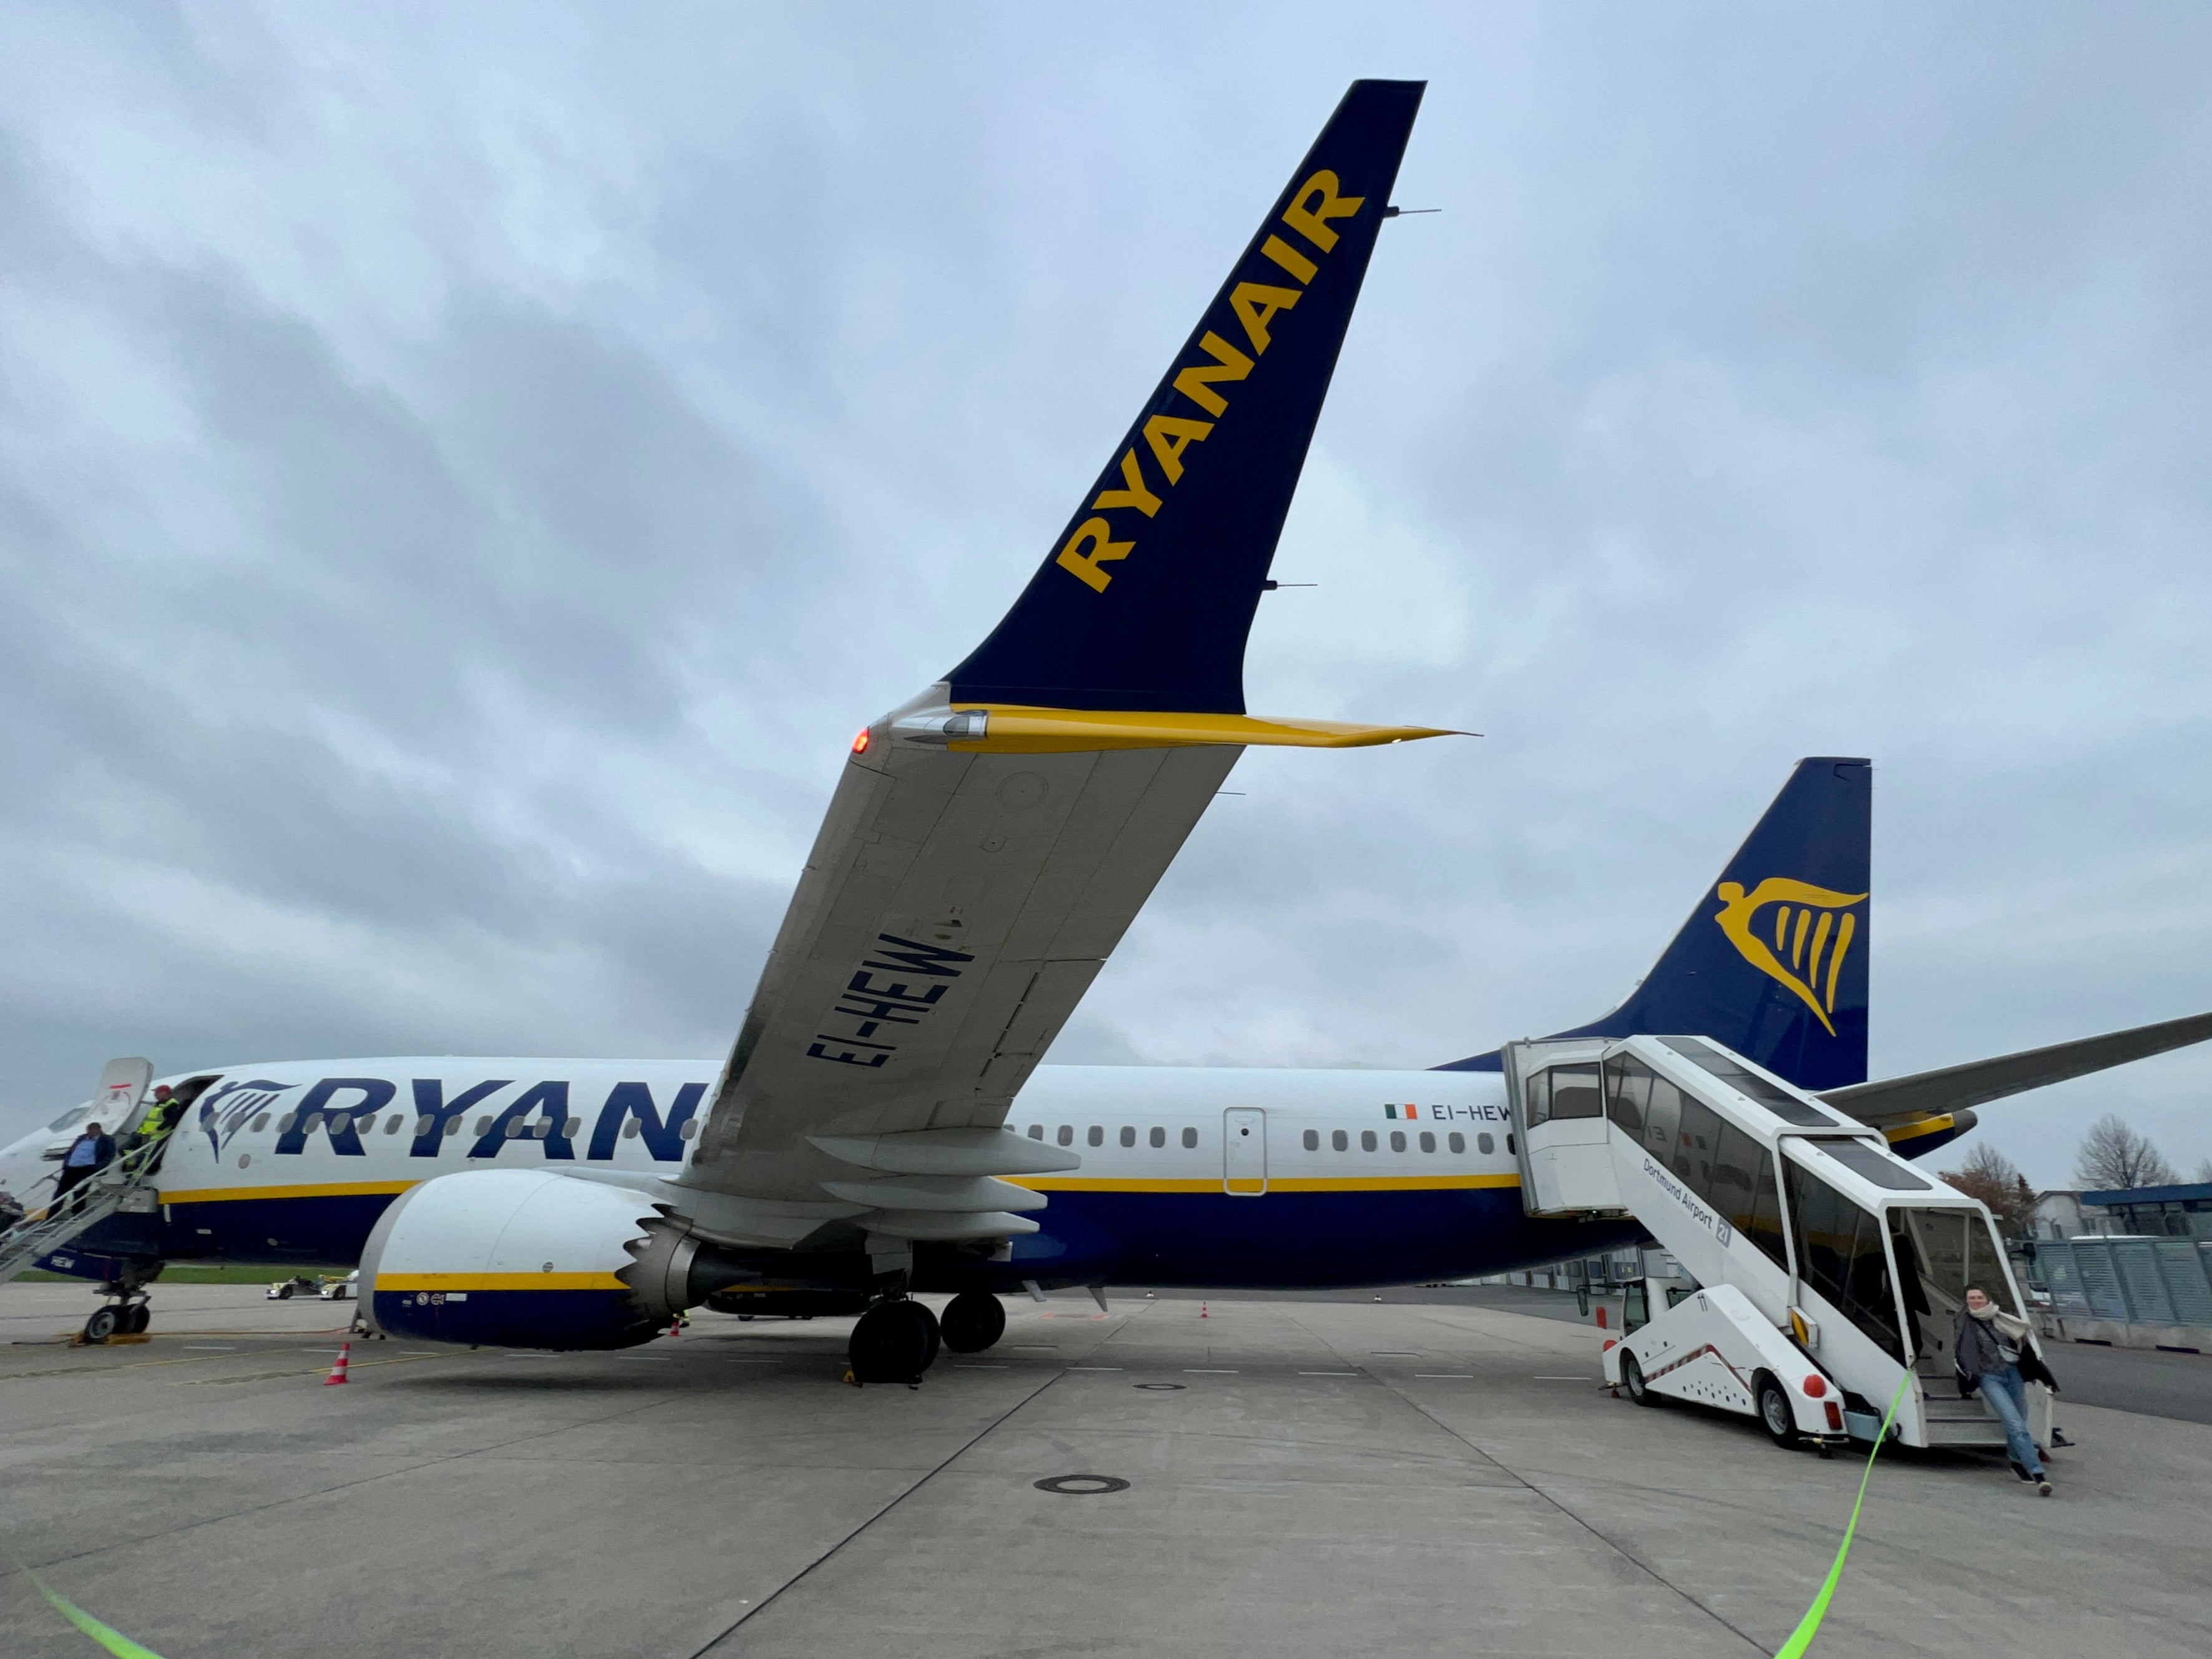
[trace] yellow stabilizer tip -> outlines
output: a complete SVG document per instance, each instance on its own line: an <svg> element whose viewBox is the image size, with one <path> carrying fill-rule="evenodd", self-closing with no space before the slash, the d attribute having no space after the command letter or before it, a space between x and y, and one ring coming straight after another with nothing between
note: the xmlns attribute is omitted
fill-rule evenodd
<svg viewBox="0 0 2212 1659"><path fill-rule="evenodd" d="M979 740L953 741L948 746L956 751L985 753L1042 753L1201 745L1279 746L1339 749L1371 746L1447 735L1480 735L1443 728L1370 725L1322 720L1267 718L1220 714L1092 711L963 703L955 712L988 714L986 734Z"/></svg>

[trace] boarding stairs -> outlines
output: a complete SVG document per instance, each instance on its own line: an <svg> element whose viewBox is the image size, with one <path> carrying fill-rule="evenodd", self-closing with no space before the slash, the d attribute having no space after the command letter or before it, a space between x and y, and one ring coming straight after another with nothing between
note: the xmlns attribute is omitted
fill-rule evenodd
<svg viewBox="0 0 2212 1659"><path fill-rule="evenodd" d="M167 1139L166 1136L143 1144L121 1156L59 1198L0 1235L0 1284L5 1284L68 1245L100 1222L120 1212L149 1211L158 1206L154 1176Z"/></svg>
<svg viewBox="0 0 2212 1659"><path fill-rule="evenodd" d="M1636 1220L1678 1261L1696 1288L1632 1330L1605 1338L1605 1378L1639 1398L1669 1395L1755 1415L1778 1441L1872 1439L1904 1382L1894 1434L1912 1446L2002 1446L2002 1427L1978 1395L1959 1397L1949 1347L1966 1285L1978 1283L2008 1311L2024 1316L2024 1302L1985 1207L1894 1155L1882 1134L1706 1038L1640 1035L1625 1039L1559 1039L1507 1044L1503 1060L1516 1113L1523 1206L1533 1217ZM2039 1445L2050 1445L2050 1393L2030 1386L2030 1425Z"/></svg>
<svg viewBox="0 0 2212 1659"><path fill-rule="evenodd" d="M52 1199L0 1233L0 1285L9 1282L70 1244L100 1222L119 1212L150 1212L160 1206L155 1177L167 1143L174 1135L173 1127L165 1134L143 1139L59 1198ZM95 1121L110 1127L120 1146L144 1118L153 1066L146 1060L135 1058L111 1061L103 1072L100 1094L73 1115L81 1122ZM51 1147L46 1156L58 1163L67 1141Z"/></svg>

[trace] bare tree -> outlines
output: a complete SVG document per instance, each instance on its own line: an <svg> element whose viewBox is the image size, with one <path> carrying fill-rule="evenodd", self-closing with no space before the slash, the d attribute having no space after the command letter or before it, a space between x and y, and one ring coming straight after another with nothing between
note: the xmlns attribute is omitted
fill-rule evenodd
<svg viewBox="0 0 2212 1659"><path fill-rule="evenodd" d="M2199 1159L2193 1179L2197 1183L2212 1184L2212 1158Z"/></svg>
<svg viewBox="0 0 2212 1659"><path fill-rule="evenodd" d="M2083 1188L2094 1190L2130 1189L2178 1183L2179 1175L2151 1143L2116 1115L2107 1114L2092 1126L2077 1152L2075 1177Z"/></svg>
<svg viewBox="0 0 2212 1659"><path fill-rule="evenodd" d="M1985 1143L1975 1146L1960 1169L1941 1172L1941 1179L1988 1206L2004 1232L2015 1236L2032 1234L2036 1198L2017 1166L1993 1146Z"/></svg>

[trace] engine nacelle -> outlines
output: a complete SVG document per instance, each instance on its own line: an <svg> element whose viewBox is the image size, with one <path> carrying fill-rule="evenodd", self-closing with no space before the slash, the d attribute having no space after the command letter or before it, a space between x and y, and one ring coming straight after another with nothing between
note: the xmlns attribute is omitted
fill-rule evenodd
<svg viewBox="0 0 2212 1659"><path fill-rule="evenodd" d="M447 1343L561 1350L620 1349L651 1340L666 1322L659 1298L633 1290L638 1255L653 1237L654 1207L638 1193L551 1171L486 1170L435 1177L404 1193L382 1215L371 1235L361 1261L360 1304L371 1325L386 1334Z"/></svg>

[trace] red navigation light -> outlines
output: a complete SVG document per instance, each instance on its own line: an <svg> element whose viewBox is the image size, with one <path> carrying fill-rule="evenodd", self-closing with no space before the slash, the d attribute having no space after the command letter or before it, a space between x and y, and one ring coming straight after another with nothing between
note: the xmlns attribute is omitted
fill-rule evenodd
<svg viewBox="0 0 2212 1659"><path fill-rule="evenodd" d="M852 744L852 752L857 755L866 752L870 744L870 732L865 726L858 732Z"/></svg>
<svg viewBox="0 0 2212 1659"><path fill-rule="evenodd" d="M1809 1398L1819 1400L1827 1392L1827 1386L1823 1377L1817 1374L1807 1376L1802 1385L1803 1393Z"/></svg>

